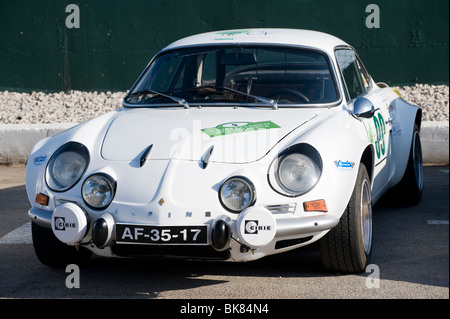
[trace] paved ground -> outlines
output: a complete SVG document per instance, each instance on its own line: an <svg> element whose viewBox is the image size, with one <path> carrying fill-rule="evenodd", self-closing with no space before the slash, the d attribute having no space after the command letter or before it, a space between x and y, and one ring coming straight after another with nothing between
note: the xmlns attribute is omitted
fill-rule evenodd
<svg viewBox="0 0 450 319"><path fill-rule="evenodd" d="M177 310L188 300L200 306L208 299L219 299L231 302L241 299L255 298L264 301L272 299L327 299L331 298L384 299L449 299L449 171L448 167L425 167L425 189L421 203L413 207L404 207L389 203L377 204L374 210L374 237L372 265L369 272L357 275L330 274L323 270L317 248L313 246L247 263L208 263L168 260L163 261L93 258L90 264L79 266L79 288L67 288L66 282L73 273L64 269L51 269L44 266L36 259L31 241L29 222L26 213L29 207L24 186L25 171L23 166L12 167L0 166L0 298L134 298L177 299ZM379 282L371 279L377 272L380 276Z"/></svg>

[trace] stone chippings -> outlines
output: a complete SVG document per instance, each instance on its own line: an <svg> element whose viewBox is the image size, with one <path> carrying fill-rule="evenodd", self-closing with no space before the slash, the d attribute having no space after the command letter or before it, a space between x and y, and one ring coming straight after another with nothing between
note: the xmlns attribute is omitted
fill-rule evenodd
<svg viewBox="0 0 450 319"><path fill-rule="evenodd" d="M73 90L75 91L51 93L38 92L24 93L4 91L0 91L0 124L37 124L60 123L81 123L108 112L120 108L121 104L126 92L86 92ZM417 84L413 86L408 86L392 87L399 90L405 100L413 104L420 106L423 110L423 121L449 121L449 85L442 85Z"/></svg>
<svg viewBox="0 0 450 319"><path fill-rule="evenodd" d="M0 92L0 124L38 124L61 123L81 123L108 112L120 108L121 104L126 92L86 92L73 90L75 91L52 93L36 92L26 93L10 92L6 91Z"/></svg>
<svg viewBox="0 0 450 319"><path fill-rule="evenodd" d="M449 121L449 85L439 85L417 84L413 86L407 86L395 87L400 92L404 99L410 103L422 107L423 121Z"/></svg>

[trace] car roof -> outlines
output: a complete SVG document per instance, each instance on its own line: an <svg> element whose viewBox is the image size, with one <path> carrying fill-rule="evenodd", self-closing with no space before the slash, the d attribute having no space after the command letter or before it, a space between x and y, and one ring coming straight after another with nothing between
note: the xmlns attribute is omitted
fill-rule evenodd
<svg viewBox="0 0 450 319"><path fill-rule="evenodd" d="M174 42L163 49L162 51L170 50L175 48L182 47L205 45L232 44L232 45L253 44L280 45L295 45L312 48L319 49L331 54L336 46L349 46L346 42L336 37L323 32L307 30L293 29L257 28L255 29L243 29L218 31L203 33L187 37Z"/></svg>

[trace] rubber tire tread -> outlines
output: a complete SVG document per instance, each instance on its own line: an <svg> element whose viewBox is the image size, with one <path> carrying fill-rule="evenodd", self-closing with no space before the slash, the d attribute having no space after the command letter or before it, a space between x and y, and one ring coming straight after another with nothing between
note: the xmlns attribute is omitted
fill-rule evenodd
<svg viewBox="0 0 450 319"><path fill-rule="evenodd" d="M92 253L87 249L80 246L78 250L76 247L67 245L58 240L51 229L44 227L32 222L32 236L34 249L37 257L41 263L53 268L57 268L65 266L69 264L80 264L88 260Z"/></svg>
<svg viewBox="0 0 450 319"><path fill-rule="evenodd" d="M391 201L399 202L404 205L411 206L417 205L420 201L422 196L423 188L419 188L415 175L415 171L413 157L413 150L414 138L411 143L410 152L406 169L401 181L395 186L391 190L389 196ZM420 131L416 123L413 132L413 138L415 133Z"/></svg>
<svg viewBox="0 0 450 319"><path fill-rule="evenodd" d="M365 255L362 239L359 233L360 224L359 211L358 207L360 202L361 194L359 194L363 179L369 179L366 167L361 163L358 173L358 177L350 200L340 220L339 224L329 231L320 241L320 247L323 264L325 268L329 271L340 273L357 273L364 272L367 265L370 261L371 251L369 255Z"/></svg>

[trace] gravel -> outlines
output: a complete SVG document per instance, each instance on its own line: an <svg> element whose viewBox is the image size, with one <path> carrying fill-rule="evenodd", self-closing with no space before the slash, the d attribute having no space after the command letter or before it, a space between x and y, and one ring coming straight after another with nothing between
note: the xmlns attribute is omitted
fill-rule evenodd
<svg viewBox="0 0 450 319"><path fill-rule="evenodd" d="M0 124L35 124L58 123L80 123L121 107L122 100L127 92L92 92L74 91L54 93L35 92L27 93L22 93L4 91L0 93Z"/></svg>
<svg viewBox="0 0 450 319"><path fill-rule="evenodd" d="M0 124L34 124L57 123L80 123L121 107L122 100L127 92L90 92L74 91L54 93L35 92L27 93L0 91ZM392 87L399 90L405 100L413 104L421 106L423 110L423 121L449 121L449 85L442 85L417 84L413 86L408 86Z"/></svg>
<svg viewBox="0 0 450 319"><path fill-rule="evenodd" d="M409 86L395 87L401 94L405 100L412 104L420 106L423 112L422 117L422 121L449 121L449 85L439 85L417 84L414 86Z"/></svg>

